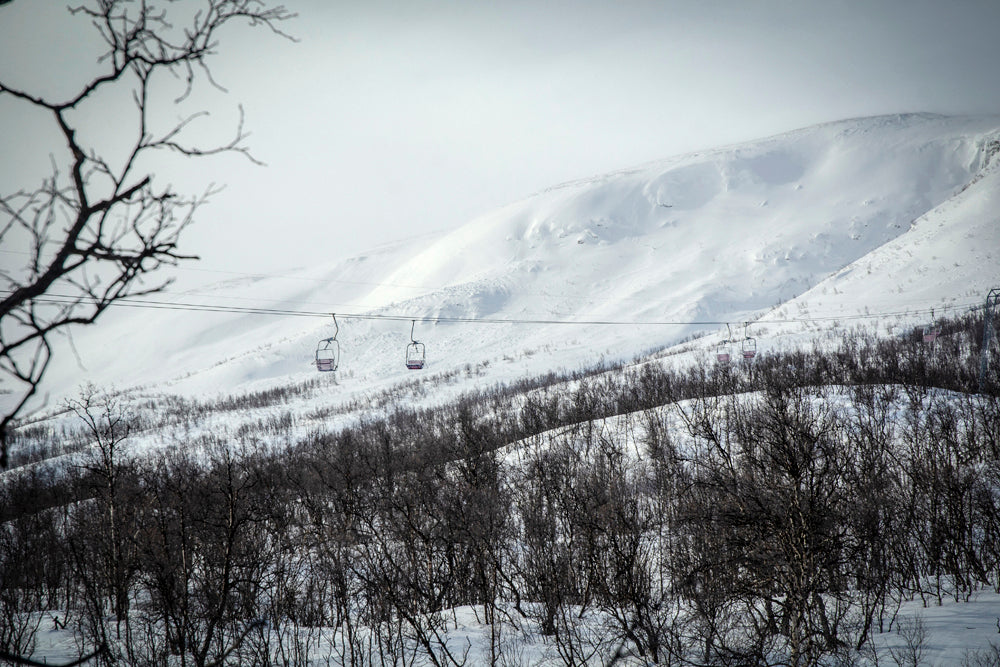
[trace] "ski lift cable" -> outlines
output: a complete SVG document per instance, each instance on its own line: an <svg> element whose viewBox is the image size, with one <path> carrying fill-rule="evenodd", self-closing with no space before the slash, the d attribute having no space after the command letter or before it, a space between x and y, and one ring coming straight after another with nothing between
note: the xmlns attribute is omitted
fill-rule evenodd
<svg viewBox="0 0 1000 667"><path fill-rule="evenodd" d="M257 279L274 278L327 284L331 283L378 287L386 287L434 291L443 289L447 286L418 285L381 281L364 281L296 276L280 273L256 272L243 272L180 266L174 266L173 271L186 271L236 276ZM832 320L837 319L866 319L873 317L898 315L930 314L936 307L928 306L921 310L902 313L874 313L870 315L846 316L834 316L814 318L795 318L776 320L768 320L769 323L781 323ZM560 293L528 291L519 291L518 294L566 299L586 300L593 297ZM267 301L288 303L288 300L222 295L215 293L210 296L216 299ZM632 296L617 296L616 300L631 300L648 302L648 297ZM304 311L307 316L326 316L329 311L317 312ZM699 322L667 323L665 324L725 324L721 322ZM0 250L0 252L10 254L31 255L25 251ZM961 309L963 306L938 306L939 310ZM164 290L156 293L169 295L177 293ZM290 314L304 314L299 311L286 311ZM980 304L978 308L966 306L969 310L982 309ZM425 318L421 321L442 321L434 319ZM401 316L397 319L413 319L408 316ZM922 303L933 303L931 299L925 299ZM217 305L213 307L226 309L226 306ZM198 294L187 289L186 294ZM0 290L9 294L12 290ZM917 307L917 303L911 303L912 307ZM625 321L620 324L630 324Z"/></svg>
<svg viewBox="0 0 1000 667"><path fill-rule="evenodd" d="M675 320L667 321L601 320L536 319L520 318L491 318L401 315L382 313L340 313L343 318L360 320L413 321L447 323L526 324L543 324L610 325L614 326L645 325L651 326L712 325L720 326L729 323L721 320ZM146 299L126 299L118 300L111 304L115 306L184 311L307 317L328 317L331 311L316 311L243 307L201 303L157 301ZM767 320L761 324L806 323L823 321L876 319L897 316L913 316L929 314L932 309L877 312L865 314L772 319ZM36 301L58 304L73 304L87 300L68 295L49 295ZM984 307L980 304L956 304L952 306L937 306L937 310L979 310Z"/></svg>
<svg viewBox="0 0 1000 667"><path fill-rule="evenodd" d="M563 325L638 326L716 326L729 325L726 320L590 320L474 317L444 316L418 316L389 313L340 313L342 319L378 321L401 321L442 323ZM126 298L111 302L111 306L166 310L294 317L330 317L331 311L299 310L256 307L246 307L207 303L162 301L149 299ZM851 315L836 315L758 320L758 325L767 325L881 319L892 317L929 315L932 311L963 310L970 312L983 309L983 304L959 304L914 310L897 310ZM91 301L96 302L99 298L56 294L37 298L36 302L69 305ZM0 290L0 293L12 293L12 290Z"/></svg>

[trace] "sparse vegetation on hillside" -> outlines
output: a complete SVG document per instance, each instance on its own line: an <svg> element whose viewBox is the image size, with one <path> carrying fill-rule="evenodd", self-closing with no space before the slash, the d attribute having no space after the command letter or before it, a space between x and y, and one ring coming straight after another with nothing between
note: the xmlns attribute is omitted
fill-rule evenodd
<svg viewBox="0 0 1000 667"><path fill-rule="evenodd" d="M317 433L280 452L255 445L253 432L144 460L130 458L121 431L103 427L122 416L113 402L80 401L76 408L91 421L91 459L67 481L9 475L3 488L6 516L0 536L0 650L27 655L44 611L72 630L84 648L108 646L97 659L106 664L308 664L492 664L517 664L526 645L541 646L552 664L803 665L872 663L872 637L897 623L902 600L967 600L980 589L1000 590L1000 356L994 349L985 393L976 394L981 318L948 321L934 346L911 336L884 339L854 331L832 353L818 350L760 357L751 363L670 370L657 363L495 387L434 410L404 410L333 433ZM480 647L450 640L461 608L470 608L489 631ZM255 396L253 405L281 405L281 395Z"/></svg>
<svg viewBox="0 0 1000 667"><path fill-rule="evenodd" d="M217 86L210 69L221 35L240 22L281 34L280 25L292 16L284 7L251 0L208 0L192 11L109 0L67 8L94 31L99 51L88 54L98 66L78 80L64 82L64 92L55 93L43 82L17 83L14 72L5 72L0 83L0 98L14 101L49 126L62 145L46 146L40 152L49 154L51 171L28 189L0 192L0 237L6 250L20 257L21 266L5 265L0 271L0 375L5 381L4 389L16 398L0 411L0 470L8 466L8 434L38 390L52 360L56 335L97 321L109 307L126 299L161 292L170 281L158 277L164 267L194 257L178 250L179 239L199 208L217 192L217 186L206 184L203 194L185 194L154 179L152 155L168 153L187 158L228 153L249 155L241 112L230 139L216 139L194 129L209 113L188 104L202 84ZM115 118L116 134L102 137L86 121L96 118Z"/></svg>

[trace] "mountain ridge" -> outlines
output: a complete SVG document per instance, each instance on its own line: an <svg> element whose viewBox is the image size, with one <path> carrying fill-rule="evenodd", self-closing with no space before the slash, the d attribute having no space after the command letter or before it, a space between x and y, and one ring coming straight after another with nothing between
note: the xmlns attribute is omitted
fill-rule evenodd
<svg viewBox="0 0 1000 667"><path fill-rule="evenodd" d="M998 180L988 163L988 143L1000 136L1000 116L952 117L927 114L899 114L825 123L754 141L675 156L636 167L555 186L479 217L454 230L381 246L371 252L278 277L200 289L197 298L213 304L276 304L292 310L337 313L344 362L336 378L337 400L347 400L415 378L402 367L402 350L409 341L409 322L385 322L384 317L416 320L414 336L428 344L428 373L489 364L487 375L472 381L502 381L555 368L573 368L609 359L622 359L718 328L701 322L751 322L768 313L834 312L846 317L863 314L874 293L893 293L892 313L909 304L908 295L944 308L972 302L973 295L1000 281L989 247L997 247ZM119 318L73 334L85 375L99 384L138 385L190 396L238 393L301 380L316 373L310 361L317 340L333 334L332 319L273 318L255 314L174 312ZM894 272L925 223L943 225L925 243L953 245L930 253L947 280L918 290ZM881 268L874 279L835 277L871 254ZM52 375L65 392L79 383L80 369L67 364ZM976 240L972 248L947 233L955 225ZM120 342L114 354L100 352L110 339ZM621 326L595 325L592 321L622 322ZM510 323L480 323L487 318ZM793 326L780 331L794 337Z"/></svg>

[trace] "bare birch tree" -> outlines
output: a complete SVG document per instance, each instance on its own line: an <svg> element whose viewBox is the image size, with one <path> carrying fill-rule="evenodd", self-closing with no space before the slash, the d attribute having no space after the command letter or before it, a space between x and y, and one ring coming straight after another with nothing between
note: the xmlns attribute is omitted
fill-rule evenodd
<svg viewBox="0 0 1000 667"><path fill-rule="evenodd" d="M161 119L189 106L195 84L216 85L209 64L218 51L222 29L232 23L261 28L286 37L281 24L294 15L282 6L270 6L266 0L200 0L196 3L159 3L154 0L91 0L68 9L75 18L90 22L103 44L96 73L61 98L8 84L11 75L0 68L0 97L26 105L53 125L64 145L46 177L35 188L0 193L0 244L25 259L18 268L0 268L0 376L9 399L0 413L0 468L7 467L9 430L35 395L53 357L53 336L73 325L93 324L108 307L123 299L159 292L170 282L154 276L162 268L193 257L179 250L180 236L215 189L211 185L198 195L180 193L154 179L150 159L155 153L169 153L188 158L235 152L252 159L245 142L242 114L230 139L207 140L199 123L208 113L201 109L164 124ZM115 132L112 148L83 126L87 116L113 119ZM179 82L182 94L173 100L163 94ZM117 106L113 100L129 100Z"/></svg>

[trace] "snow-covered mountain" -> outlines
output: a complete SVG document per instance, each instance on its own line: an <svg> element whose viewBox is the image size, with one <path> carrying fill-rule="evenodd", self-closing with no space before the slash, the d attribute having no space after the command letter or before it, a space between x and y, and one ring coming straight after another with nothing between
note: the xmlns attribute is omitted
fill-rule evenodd
<svg viewBox="0 0 1000 667"><path fill-rule="evenodd" d="M200 396L252 391L319 377L312 362L317 340L334 335L333 318L321 313L337 313L342 363L322 401L345 401L413 379L441 373L458 373L452 387L499 381L560 368L574 369L601 361L625 359L671 345L699 332L725 332L728 321L741 336L746 321L763 351L866 314L894 324L909 324L981 302L987 290L1000 284L1000 116L963 118L918 114L856 119L816 126L752 142L693 153L552 188L485 215L449 233L404 240L352 257L279 275L238 277L201 288L158 296L156 300L225 308L257 308L320 313L309 316L121 308L90 328L73 332L76 355L62 351L47 380L51 406L85 380L116 388ZM427 344L427 367L417 374L404 369L403 356L413 318L416 338ZM706 356L719 336L714 335L703 340ZM332 217L324 223L351 226Z"/></svg>
<svg viewBox="0 0 1000 667"><path fill-rule="evenodd" d="M184 445L192 457L200 434L218 435L227 444L241 442L237 429L268 445L266 421L280 412L277 446L315 429L332 429L362 413L376 412L393 400L410 405L445 401L466 388L608 361L629 360L654 350L679 360L711 359L728 323L738 338L744 321L764 352L838 335L843 327L876 323L881 331L967 310L1000 282L1000 116L972 118L910 115L848 120L753 142L696 153L556 187L483 216L449 233L399 241L366 253L280 275L236 277L201 288L170 292L108 313L97 325L74 332L45 381L53 408L85 381L126 392L146 414L160 412L165 393L204 399L298 385L298 389L250 409L238 404L185 414L161 428L130 433L128 455L143 454L143 446ZM971 646L988 659L1000 597L983 589L963 605L946 599L926 610L916 598L902 604L888 631L873 633L872 646L897 658L905 645L940 663L972 662ZM472 606L452 609L453 635L476 656L496 638ZM79 644L54 613L39 635L39 655L76 657ZM637 458L643 426L615 414L594 427ZM46 465L75 475L72 458L80 455L55 418ZM333 335L336 312L342 365L337 373L317 373L312 361L318 340ZM402 364L412 325L429 352L427 368L414 374ZM533 639L517 645L524 655L546 660L547 643ZM510 442L505 464L516 470L529 449ZM13 480L32 463L5 473ZM667 420L680 418L656 407ZM555 441L552 430L539 443Z"/></svg>

